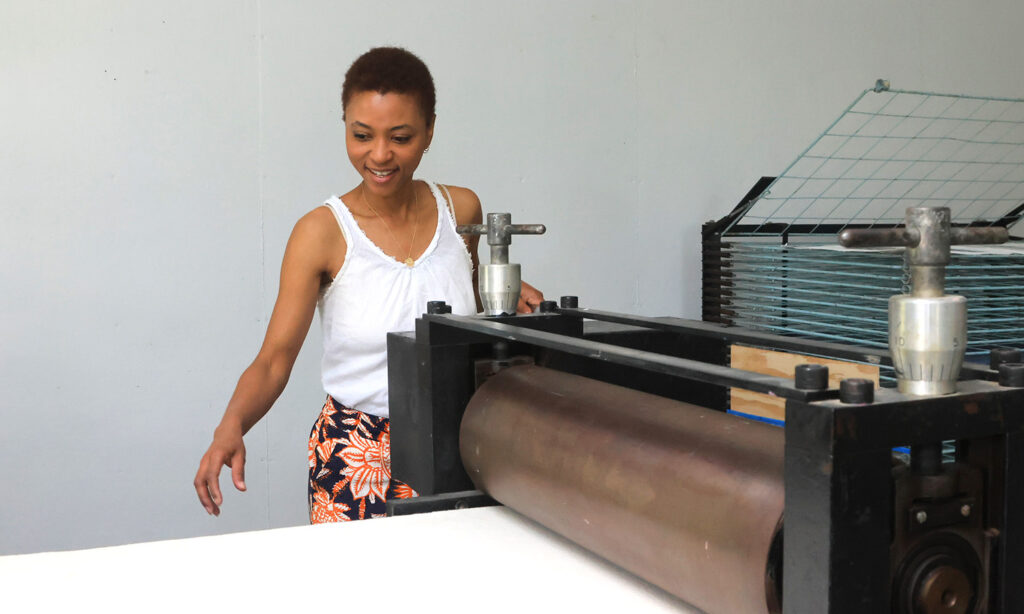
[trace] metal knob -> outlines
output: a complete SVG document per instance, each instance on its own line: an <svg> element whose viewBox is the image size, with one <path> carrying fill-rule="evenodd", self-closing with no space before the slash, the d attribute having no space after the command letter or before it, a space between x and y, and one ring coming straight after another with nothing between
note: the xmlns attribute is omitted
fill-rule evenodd
<svg viewBox="0 0 1024 614"><path fill-rule="evenodd" d="M509 263L508 249L513 234L542 234L547 230L543 224L511 224L511 213L488 213L486 224L462 225L457 226L457 233L464 234L486 235L490 251L490 263L479 267L479 288L485 316L515 315L521 288L521 265Z"/></svg>
<svg viewBox="0 0 1024 614"><path fill-rule="evenodd" d="M990 244L1006 242L1008 231L1001 227L967 228L951 228L950 211L948 207L911 207L906 210L905 227L889 229L849 229L839 234L839 243L846 247L906 247L905 256L911 279L911 294L892 296L889 302L889 343L900 392L916 395L948 394L955 391L966 347L967 323L966 299L961 296L945 295L945 269L950 261L950 246L957 244Z"/></svg>

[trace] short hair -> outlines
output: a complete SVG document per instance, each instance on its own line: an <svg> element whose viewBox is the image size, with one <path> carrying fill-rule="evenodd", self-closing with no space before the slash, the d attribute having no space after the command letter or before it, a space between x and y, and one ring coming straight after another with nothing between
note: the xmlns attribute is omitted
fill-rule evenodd
<svg viewBox="0 0 1024 614"><path fill-rule="evenodd" d="M355 60L346 73L343 81L341 98L343 117L347 106L353 96L360 92L396 93L410 95L416 98L427 125L431 125L435 115L436 95L434 83L428 68L422 60L412 53L400 47L377 47L368 51Z"/></svg>

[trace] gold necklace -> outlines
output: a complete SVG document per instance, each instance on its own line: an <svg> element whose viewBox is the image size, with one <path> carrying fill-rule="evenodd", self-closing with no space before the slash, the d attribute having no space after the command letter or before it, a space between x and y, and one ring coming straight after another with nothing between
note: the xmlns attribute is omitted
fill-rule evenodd
<svg viewBox="0 0 1024 614"><path fill-rule="evenodd" d="M418 230L418 197L415 187L413 183L414 203L414 210L416 210L416 215L414 219L414 229L407 253L407 257L403 261L406 266L413 267L415 263L411 255L414 247L416 235ZM397 238L384 219L369 203L365 197L365 187L360 187L360 195L365 205L372 211L385 227L395 244L399 245Z"/></svg>

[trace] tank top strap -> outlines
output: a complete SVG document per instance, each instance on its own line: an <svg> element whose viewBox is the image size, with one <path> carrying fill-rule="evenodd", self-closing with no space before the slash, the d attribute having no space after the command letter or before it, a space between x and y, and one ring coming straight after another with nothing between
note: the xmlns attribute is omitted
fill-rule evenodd
<svg viewBox="0 0 1024 614"><path fill-rule="evenodd" d="M456 229L457 224L454 211L454 203L448 190L447 186L430 181L425 181L436 201L440 211L440 218L447 220L446 226L458 237Z"/></svg>
<svg viewBox="0 0 1024 614"><path fill-rule="evenodd" d="M342 200L337 196L332 196L324 202L324 206L327 206L332 212L337 222L347 246L348 251L351 252L357 245L363 235L354 217Z"/></svg>

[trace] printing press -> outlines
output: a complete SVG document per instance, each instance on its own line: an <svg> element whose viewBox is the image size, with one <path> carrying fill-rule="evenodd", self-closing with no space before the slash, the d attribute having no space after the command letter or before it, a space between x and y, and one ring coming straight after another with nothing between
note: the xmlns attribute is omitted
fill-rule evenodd
<svg viewBox="0 0 1024 614"><path fill-rule="evenodd" d="M532 315L489 318L451 316L438 304L418 321L415 334L393 334L389 339L389 368L392 372L392 472L425 496L405 505L437 509L472 504L474 483L496 499L709 612L861 613L866 612L1024 612L1024 592L1011 571L1024 569L1024 493L1019 482L1024 463L1024 365L1004 368L1003 385L995 369L966 367L954 394L917 397L852 381L839 388L820 388L821 372L785 379L723 367L725 348L734 341L794 352L826 350L838 359L865 357L861 348L812 342L673 318L643 318L574 307L572 297L563 297L562 306ZM785 430L720 412L726 386L769 393L787 399ZM946 440L957 440L956 463L942 463L939 446ZM894 465L892 447L912 448L910 466ZM890 353L878 352L866 357L891 363ZM620 326L584 326L584 318Z"/></svg>
<svg viewBox="0 0 1024 614"><path fill-rule="evenodd" d="M1024 370L1018 348L993 349L986 364L962 361L967 340L967 306L963 297L944 294L945 270L953 244L995 244L1008 239L1006 227L958 225L947 207L908 207L902 224L878 228L853 227L839 237L846 246L901 246L909 273L909 292L890 298L888 309L889 348L869 348L687 319L639 317L580 306L576 296L545 302L535 314L508 315L519 271L502 271L512 233L542 233L542 226L515 227L508 216L463 231L487 235L501 283L480 281L488 316L454 316L443 302L432 302L412 332L388 335L393 475L419 491L420 498L388 502L393 515L501 503L708 613L861 614L1013 614L1024 612L1024 587L1014 580L1024 565ZM891 368L898 382L892 388L852 376L831 384L828 365L801 364L785 377L730 367L730 352L738 346ZM746 390L785 400L784 427L727 412L731 391Z"/></svg>

